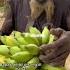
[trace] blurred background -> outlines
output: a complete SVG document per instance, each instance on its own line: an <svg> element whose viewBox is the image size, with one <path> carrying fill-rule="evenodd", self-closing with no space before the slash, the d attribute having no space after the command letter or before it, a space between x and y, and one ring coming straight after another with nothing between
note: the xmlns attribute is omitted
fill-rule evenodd
<svg viewBox="0 0 70 70"><path fill-rule="evenodd" d="M7 3L6 2L8 1L4 0L0 0L0 30L2 26L5 19L5 14L4 14L6 9L6 5Z"/></svg>

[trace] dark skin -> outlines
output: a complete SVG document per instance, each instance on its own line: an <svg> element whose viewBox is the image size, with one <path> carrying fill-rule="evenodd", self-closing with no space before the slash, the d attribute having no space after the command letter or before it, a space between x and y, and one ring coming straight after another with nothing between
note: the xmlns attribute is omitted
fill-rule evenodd
<svg viewBox="0 0 70 70"><path fill-rule="evenodd" d="M54 43L50 44L49 45L45 44L41 46L41 52L39 57L42 62L45 63L49 64L50 62L51 65L58 66L63 66L67 57L70 52L70 36L69 38L70 35L70 31L65 31L64 29L58 28L52 28L51 27L50 32L58 38ZM67 18L66 20L68 24L67 24L70 29L70 19L69 12L66 13L68 13ZM43 0L36 0L40 3L43 4L45 1L46 3L46 0L43 2L41 1ZM41 3L41 2L42 2L43 3ZM69 11L69 10L68 9L68 11Z"/></svg>
<svg viewBox="0 0 70 70"><path fill-rule="evenodd" d="M46 26L51 25L49 26L53 25L54 27L55 28L50 30L52 34L54 34L58 39L52 44L49 45L45 44L47 45L43 45L41 46L42 50L41 48L41 53L39 57L42 62L45 63L51 64L55 66L60 65L64 65L65 60L69 53L70 49L70 31L69 33L70 29L70 11L69 6L70 0L54 0L55 6L55 10L54 14L55 13L53 18L55 19L49 24L49 23L47 24L47 22L45 22L46 21L45 14L46 15L45 13L40 15L39 18L36 19L34 25L32 26L37 27L41 32L44 26ZM8 11L6 20L1 30L1 31L3 35L6 34L8 35L9 34L14 30L21 31L21 32L25 31L25 28L27 23L27 19L26 17L28 16L29 12L29 3L28 1L30 0L10 0L9 4L11 8L9 11ZM38 2L43 3L41 2L45 0L38 0ZM45 20L45 21L43 23L44 18ZM49 49L50 51L47 50ZM45 25L44 23L45 23L46 23Z"/></svg>
<svg viewBox="0 0 70 70"><path fill-rule="evenodd" d="M69 31L65 31L59 28L55 29L53 29L52 28L51 33L57 36L58 37L60 38L57 40L52 44L46 45L46 44L41 46L41 55L38 57L45 63L49 63L55 66L56 66L60 65L58 66L64 65L65 61L65 60L70 52L70 39L69 35L70 37L70 32ZM48 50L49 50L49 51L48 52Z"/></svg>

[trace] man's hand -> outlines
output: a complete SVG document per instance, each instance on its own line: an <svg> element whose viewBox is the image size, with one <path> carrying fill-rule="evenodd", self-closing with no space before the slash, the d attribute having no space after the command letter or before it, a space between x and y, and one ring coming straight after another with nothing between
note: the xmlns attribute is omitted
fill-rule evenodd
<svg viewBox="0 0 70 70"><path fill-rule="evenodd" d="M63 29L57 28L56 29L52 29L50 30L52 34L53 34L57 37L59 38L55 41L53 42L55 43L50 44L46 44L41 46L41 52L39 57L42 62L44 63L51 64L55 66L60 65L58 66L63 65L64 65L65 60L69 53L70 49L70 31L64 31Z"/></svg>

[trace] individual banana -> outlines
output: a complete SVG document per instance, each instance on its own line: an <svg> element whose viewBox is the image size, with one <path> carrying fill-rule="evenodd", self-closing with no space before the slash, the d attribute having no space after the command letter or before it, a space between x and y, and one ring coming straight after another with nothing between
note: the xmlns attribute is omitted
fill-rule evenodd
<svg viewBox="0 0 70 70"><path fill-rule="evenodd" d="M9 35L14 37L15 33L16 32L18 31L11 31L13 32Z"/></svg>
<svg viewBox="0 0 70 70"><path fill-rule="evenodd" d="M6 45L11 46L17 46L18 44L18 43L14 37L12 36L5 36Z"/></svg>
<svg viewBox="0 0 70 70"><path fill-rule="evenodd" d="M27 51L31 53L33 55L38 55L40 50L38 46L34 44L29 44L27 45L20 45L21 50L23 51Z"/></svg>
<svg viewBox="0 0 70 70"><path fill-rule="evenodd" d="M50 32L47 27L44 27L43 31L42 32L42 44L47 44L49 40Z"/></svg>
<svg viewBox="0 0 70 70"><path fill-rule="evenodd" d="M5 55L8 56L9 55L9 51L8 46L4 45L0 45L0 53L1 55Z"/></svg>
<svg viewBox="0 0 70 70"><path fill-rule="evenodd" d="M39 64L40 62L38 57L34 57L29 61L26 63L30 64Z"/></svg>
<svg viewBox="0 0 70 70"><path fill-rule="evenodd" d="M10 52L12 55L16 53L21 52L21 49L17 46L12 47L10 48Z"/></svg>
<svg viewBox="0 0 70 70"><path fill-rule="evenodd" d="M0 64L5 64L6 57L2 55L0 55Z"/></svg>
<svg viewBox="0 0 70 70"><path fill-rule="evenodd" d="M17 62L16 61L11 59L12 58L7 58L5 61L5 63L13 64Z"/></svg>
<svg viewBox="0 0 70 70"><path fill-rule="evenodd" d="M27 50L33 55L38 55L40 50L39 47L34 44L30 44L26 46Z"/></svg>
<svg viewBox="0 0 70 70"><path fill-rule="evenodd" d="M15 39L18 41L19 45L24 45L28 44L25 40L23 36L22 36L20 32L16 31L15 34Z"/></svg>
<svg viewBox="0 0 70 70"><path fill-rule="evenodd" d="M22 51L28 51L26 47L28 45L21 45L19 46L21 50Z"/></svg>
<svg viewBox="0 0 70 70"><path fill-rule="evenodd" d="M29 31L31 34L35 34L35 38L37 38L41 46L42 40L41 42L42 37L41 36L41 32L35 27L31 27L30 26Z"/></svg>
<svg viewBox="0 0 70 70"><path fill-rule="evenodd" d="M0 69L3 69L5 64L6 64L5 60L8 58L4 57L6 56L0 55Z"/></svg>
<svg viewBox="0 0 70 70"><path fill-rule="evenodd" d="M37 39L31 36L33 35L29 33L23 33L23 36L25 40L28 44L34 44L39 45L39 43Z"/></svg>
<svg viewBox="0 0 70 70"><path fill-rule="evenodd" d="M5 36L0 36L0 39L3 44L6 44L6 40Z"/></svg>
<svg viewBox="0 0 70 70"><path fill-rule="evenodd" d="M41 33L38 29L34 27L30 27L29 30L30 33L35 34L41 34Z"/></svg>
<svg viewBox="0 0 70 70"><path fill-rule="evenodd" d="M36 69L38 66L39 62L39 58L35 57L33 58L29 61L27 62L28 66L27 68L26 66L26 70L36 70Z"/></svg>
<svg viewBox="0 0 70 70"><path fill-rule="evenodd" d="M8 64L8 67L5 67L6 70L15 70L16 68L15 63L16 65L16 61L11 59L12 58L7 58L5 61L6 64Z"/></svg>
<svg viewBox="0 0 70 70"><path fill-rule="evenodd" d="M10 57L13 59L17 62L20 63L25 63L30 60L33 56L27 51L22 51L24 52L20 52L16 53Z"/></svg>
<svg viewBox="0 0 70 70"><path fill-rule="evenodd" d="M55 67L47 64L43 64L42 68L40 69L43 70L64 70L64 68L59 67Z"/></svg>
<svg viewBox="0 0 70 70"><path fill-rule="evenodd" d="M55 40L55 36L51 34L50 35L48 44L52 44L54 41Z"/></svg>

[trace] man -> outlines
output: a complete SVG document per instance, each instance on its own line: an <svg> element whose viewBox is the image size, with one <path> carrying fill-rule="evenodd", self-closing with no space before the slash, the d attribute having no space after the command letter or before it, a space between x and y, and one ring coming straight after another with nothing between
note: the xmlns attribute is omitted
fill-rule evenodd
<svg viewBox="0 0 70 70"><path fill-rule="evenodd" d="M27 24L33 25L33 26L38 28L41 32L44 26L47 26L54 29L50 29L51 33L57 36L58 38L59 39L52 44L48 45L45 45L47 44L41 46L41 52L39 57L42 62L45 63L55 65L55 66L60 65L64 65L65 60L68 55L70 51L70 30L69 32L70 28L70 7L69 9L70 4L70 0L53 0L53 2L50 0L50 3L49 0L9 0L8 2L10 6L10 8L7 14L6 20L1 30L1 32L3 35L6 34L7 34L7 35L11 33L12 30L16 30L21 32L25 31L28 26L30 26ZM51 14L52 16L52 17L48 15L50 15L49 12L51 13L51 11L49 11L49 6L52 7L52 6L56 8L53 8L53 13L55 14ZM35 22L31 23L27 23L29 22L28 20L28 16L30 16L31 15L31 17L34 19L31 19ZM46 6L47 8L45 12L44 4L45 5L47 4L47 6ZM36 13L34 12L32 12L33 8L36 11L37 11ZM33 7L34 3L32 6L31 2L35 3L35 4L35 6ZM41 7L40 11L37 10L38 7L39 10L40 6ZM35 17L31 14L33 13L35 13L34 15L35 15ZM42 9L43 11L40 13L40 12ZM52 19L48 21L47 19ZM38 16L37 14L37 12L38 13L39 12ZM37 8L35 8L36 6L37 6ZM38 2L38 5L36 5L37 4Z"/></svg>

